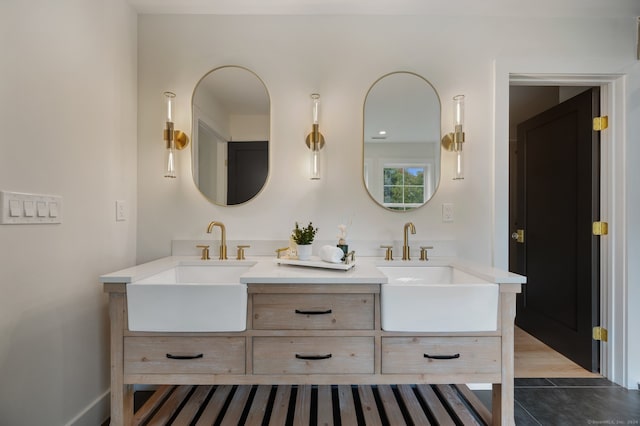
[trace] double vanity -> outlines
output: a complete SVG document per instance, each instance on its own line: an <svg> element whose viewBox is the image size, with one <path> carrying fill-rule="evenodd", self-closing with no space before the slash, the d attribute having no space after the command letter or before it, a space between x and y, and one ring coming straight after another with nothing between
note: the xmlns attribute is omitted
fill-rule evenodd
<svg viewBox="0 0 640 426"><path fill-rule="evenodd" d="M404 384L493 383L493 424L513 424L513 327L516 293L520 292L523 277L490 268L474 268L455 261L389 261L360 257L354 267L346 271L281 265L272 257L257 257L246 260L202 260L187 256L172 256L102 276L105 290L108 294L111 323L111 424L130 425L133 415L133 384Z"/></svg>

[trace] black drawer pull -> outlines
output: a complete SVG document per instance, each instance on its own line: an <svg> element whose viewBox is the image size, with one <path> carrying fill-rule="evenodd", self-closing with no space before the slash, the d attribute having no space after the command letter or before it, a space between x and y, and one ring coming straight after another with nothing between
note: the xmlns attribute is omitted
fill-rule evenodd
<svg viewBox="0 0 640 426"><path fill-rule="evenodd" d="M173 355L168 353L167 352L166 357L170 359L181 360L186 360L203 358L203 354L202 353L194 355Z"/></svg>
<svg viewBox="0 0 640 426"><path fill-rule="evenodd" d="M425 358L441 360L454 359L460 358L460 354L458 352L457 354L451 355L434 355L424 354L424 356Z"/></svg>
<svg viewBox="0 0 640 426"><path fill-rule="evenodd" d="M312 315L317 315L330 314L332 313L332 309L324 310L325 311L303 310L295 309L295 313L297 314Z"/></svg>
<svg viewBox="0 0 640 426"><path fill-rule="evenodd" d="M319 360L328 359L332 357L332 354L320 355L305 355L295 354L296 359L307 360Z"/></svg>

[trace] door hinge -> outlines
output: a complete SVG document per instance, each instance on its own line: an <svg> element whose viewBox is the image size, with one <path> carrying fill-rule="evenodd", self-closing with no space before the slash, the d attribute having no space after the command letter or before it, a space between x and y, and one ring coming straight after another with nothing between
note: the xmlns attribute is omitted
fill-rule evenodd
<svg viewBox="0 0 640 426"><path fill-rule="evenodd" d="M603 222L597 221L598 222L593 222L593 235L596 236L600 236L607 235L608 233L608 224L607 222Z"/></svg>
<svg viewBox="0 0 640 426"><path fill-rule="evenodd" d="M607 329L604 328L599 326L597 326L593 328L593 340L601 341L606 342L608 341L608 333Z"/></svg>
<svg viewBox="0 0 640 426"><path fill-rule="evenodd" d="M594 117L593 120L593 130L596 131L600 131L604 130L608 128L608 116L603 116L601 117Z"/></svg>

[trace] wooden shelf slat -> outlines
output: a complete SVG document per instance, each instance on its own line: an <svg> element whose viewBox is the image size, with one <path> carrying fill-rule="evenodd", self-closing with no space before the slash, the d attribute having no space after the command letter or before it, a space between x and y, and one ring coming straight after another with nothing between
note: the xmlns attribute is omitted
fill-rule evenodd
<svg viewBox="0 0 640 426"><path fill-rule="evenodd" d="M360 385L358 388L358 392L362 409L363 416L366 424L370 425L382 424L376 401L371 386Z"/></svg>
<svg viewBox="0 0 640 426"><path fill-rule="evenodd" d="M352 389L350 385L339 385L338 389L340 416L342 424L347 425L353 425L357 424L357 420L356 409L354 401Z"/></svg>
<svg viewBox="0 0 640 426"><path fill-rule="evenodd" d="M189 399L187 403L180 412L174 421L174 424L190 424L195 418L202 405L206 399L213 386L197 386L196 389Z"/></svg>
<svg viewBox="0 0 640 426"><path fill-rule="evenodd" d="M308 426L310 423L311 392L312 386L310 385L298 386L295 408L294 413L294 426Z"/></svg>
<svg viewBox="0 0 640 426"><path fill-rule="evenodd" d="M288 413L291 394L291 385L280 385L277 389L270 420L269 425L272 426L280 426L285 424L287 417Z"/></svg>
<svg viewBox="0 0 640 426"><path fill-rule="evenodd" d="M165 401L157 412L146 425L149 426L163 426L169 423L169 421L174 415L192 390L193 386L178 386Z"/></svg>
<svg viewBox="0 0 640 426"><path fill-rule="evenodd" d="M240 424L240 420L244 411L246 403L250 395L253 386L238 386L234 395L221 423L222 426L236 426Z"/></svg>
<svg viewBox="0 0 640 426"><path fill-rule="evenodd" d="M452 408L456 415L464 425L481 426L481 424L476 419L469 411L464 403L460 399L457 394L454 388L450 385L437 385L437 389L445 399L450 407Z"/></svg>
<svg viewBox="0 0 640 426"><path fill-rule="evenodd" d="M428 406L431 413L436 420L439 425L446 426L455 426L455 422L451 418L449 414L433 390L430 385L417 385L417 388L421 396L424 400Z"/></svg>
<svg viewBox="0 0 640 426"><path fill-rule="evenodd" d="M393 425L400 425L405 423L404 417L396 399L394 393L392 389L389 385L378 385L378 390L380 398L384 407L385 413L390 424Z"/></svg>
<svg viewBox="0 0 640 426"><path fill-rule="evenodd" d="M410 385L399 385L398 388L404 404L412 420L415 425L431 425L419 401Z"/></svg>
<svg viewBox="0 0 640 426"><path fill-rule="evenodd" d="M224 385L216 388L212 397L209 401L205 409L195 425L197 426L210 426L215 422L227 399L233 387L230 385Z"/></svg>
<svg viewBox="0 0 640 426"><path fill-rule="evenodd" d="M333 420L332 393L331 386L326 385L318 386L317 393L317 425L330 426L334 425Z"/></svg>
<svg viewBox="0 0 640 426"><path fill-rule="evenodd" d="M163 385L158 388L149 398L138 411L134 414L133 421L133 425L139 425L147 421L151 416L162 404L169 394L174 390L175 386L171 385Z"/></svg>
<svg viewBox="0 0 640 426"><path fill-rule="evenodd" d="M271 392L273 386L266 385L258 386L256 393L252 402L250 411L244 424L251 425L256 425L261 424L266 412L266 409Z"/></svg>

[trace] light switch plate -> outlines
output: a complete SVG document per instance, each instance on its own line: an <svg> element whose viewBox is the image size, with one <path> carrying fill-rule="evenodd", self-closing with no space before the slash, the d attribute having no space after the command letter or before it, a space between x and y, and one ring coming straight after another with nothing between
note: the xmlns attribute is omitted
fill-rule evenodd
<svg viewBox="0 0 640 426"><path fill-rule="evenodd" d="M442 221L445 222L454 222L454 207L453 203L443 203L442 206Z"/></svg>
<svg viewBox="0 0 640 426"><path fill-rule="evenodd" d="M0 191L0 224L51 224L62 223L62 197L55 195L46 195L5 191Z"/></svg>
<svg viewBox="0 0 640 426"><path fill-rule="evenodd" d="M116 221L124 221L128 220L128 207L126 201L122 200L116 200Z"/></svg>

